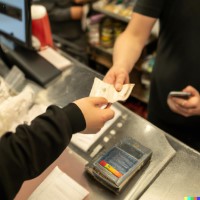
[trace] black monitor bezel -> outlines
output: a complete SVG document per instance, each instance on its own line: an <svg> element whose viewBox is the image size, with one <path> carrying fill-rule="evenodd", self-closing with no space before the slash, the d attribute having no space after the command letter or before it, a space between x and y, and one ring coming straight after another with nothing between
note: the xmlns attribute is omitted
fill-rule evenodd
<svg viewBox="0 0 200 200"><path fill-rule="evenodd" d="M20 40L15 37L12 36L7 33L0 30L0 34L6 38L7 39L11 41L16 45L22 46L29 49L33 49L32 44L32 32L31 15L31 4L30 0L23 0L25 5L25 30L26 32L25 37L26 37L24 42Z"/></svg>

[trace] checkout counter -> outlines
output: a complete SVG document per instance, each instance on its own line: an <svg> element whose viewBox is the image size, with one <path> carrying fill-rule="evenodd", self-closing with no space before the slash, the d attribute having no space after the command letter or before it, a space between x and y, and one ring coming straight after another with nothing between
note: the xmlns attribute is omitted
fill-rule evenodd
<svg viewBox="0 0 200 200"><path fill-rule="evenodd" d="M200 153L192 149L166 133L156 127L136 114L129 110L119 103L115 103L113 106L120 114L119 116L91 146L87 151L83 151L72 142L63 152L57 160L51 165L38 177L32 180L25 181L15 199L16 200L26 200L38 186L48 175L53 169L57 166L86 189L90 193L84 200L107 200L111 199L122 200L133 200L137 199L142 200L182 200L188 196L200 196ZM98 183L89 175L85 171L85 165L96 155L101 151L111 146L123 138L130 136L151 149L153 152L151 162L143 169L130 181L125 189L118 195L115 194ZM67 55L66 56L74 63L64 71L61 76L50 83L44 91L47 98L51 103L56 104L62 107L75 100L89 95L95 77L101 78L101 75Z"/></svg>

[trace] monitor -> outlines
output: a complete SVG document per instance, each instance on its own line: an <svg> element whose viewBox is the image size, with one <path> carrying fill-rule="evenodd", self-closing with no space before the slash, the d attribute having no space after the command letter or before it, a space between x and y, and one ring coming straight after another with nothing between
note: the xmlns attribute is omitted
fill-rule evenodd
<svg viewBox="0 0 200 200"><path fill-rule="evenodd" d="M16 45L20 45L25 47L28 48L32 48L31 33L31 17L30 4L31 4L30 0L15 0L17 1L11 0L0 0L0 34L4 36L11 41Z"/></svg>
<svg viewBox="0 0 200 200"><path fill-rule="evenodd" d="M45 86L51 81L61 74L61 71L59 70L53 65L39 55L36 50L32 46L32 31L31 8L31 0L0 0L0 56L9 67L16 65L24 72L27 78L31 79L41 85ZM6 54L3 50L2 46L7 48ZM9 61L12 60L12 63Z"/></svg>

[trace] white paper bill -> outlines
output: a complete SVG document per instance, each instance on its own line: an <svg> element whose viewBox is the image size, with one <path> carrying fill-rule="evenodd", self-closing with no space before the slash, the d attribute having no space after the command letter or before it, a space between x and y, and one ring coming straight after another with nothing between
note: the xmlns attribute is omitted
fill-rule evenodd
<svg viewBox="0 0 200 200"><path fill-rule="evenodd" d="M93 85L89 96L94 97L103 97L107 99L109 103L113 103L119 101L125 101L130 95L133 88L135 84L124 84L121 91L119 92L115 89L113 85L106 83L99 79L95 77Z"/></svg>

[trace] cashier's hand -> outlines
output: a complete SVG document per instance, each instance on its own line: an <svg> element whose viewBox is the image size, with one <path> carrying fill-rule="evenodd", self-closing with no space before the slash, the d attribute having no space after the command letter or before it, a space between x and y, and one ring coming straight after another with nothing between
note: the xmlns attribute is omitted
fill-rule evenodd
<svg viewBox="0 0 200 200"><path fill-rule="evenodd" d="M179 98L171 97L168 96L167 102L170 108L173 112L177 113L186 117L188 117L196 115L200 115L200 95L198 91L193 87L191 86L187 86L187 87L183 89L183 91L188 92L192 94L192 96L188 99L187 100Z"/></svg>
<svg viewBox="0 0 200 200"><path fill-rule="evenodd" d="M123 86L123 84L128 84L129 82L129 73L125 68L121 68L113 66L107 73L104 78L103 81L108 83L114 85L114 86L117 91L121 91L121 90Z"/></svg>
<svg viewBox="0 0 200 200"><path fill-rule="evenodd" d="M74 103L80 108L85 118L86 124L86 129L82 132L85 133L95 133L99 131L104 126L105 122L106 122L114 117L114 112L109 106L103 109L101 109L102 106L106 104L108 104L108 102L105 98L101 97L87 97L75 101Z"/></svg>

